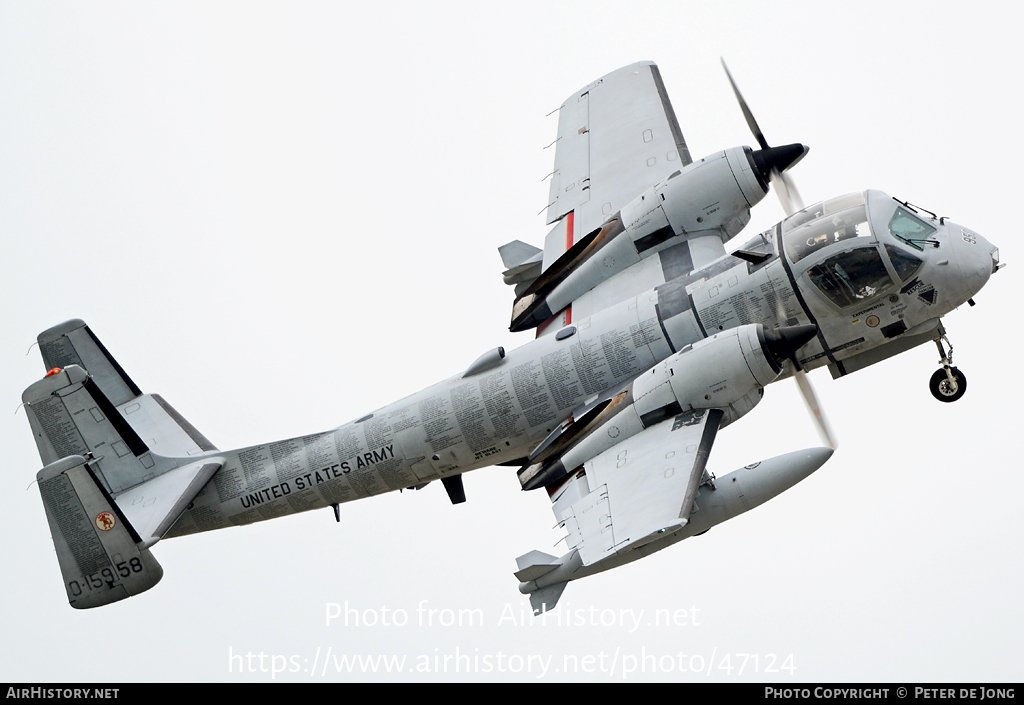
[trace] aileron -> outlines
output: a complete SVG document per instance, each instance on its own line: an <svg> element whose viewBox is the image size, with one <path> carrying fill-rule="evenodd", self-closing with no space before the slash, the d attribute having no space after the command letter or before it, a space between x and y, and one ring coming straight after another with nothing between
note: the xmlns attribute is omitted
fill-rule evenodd
<svg viewBox="0 0 1024 705"><path fill-rule="evenodd" d="M554 173L551 181L547 222L552 223L573 211L576 219L576 232L587 233L598 227L642 190L666 178L675 170L690 163L690 156L659 72L653 62L638 62L606 75L568 97L560 110Z"/></svg>

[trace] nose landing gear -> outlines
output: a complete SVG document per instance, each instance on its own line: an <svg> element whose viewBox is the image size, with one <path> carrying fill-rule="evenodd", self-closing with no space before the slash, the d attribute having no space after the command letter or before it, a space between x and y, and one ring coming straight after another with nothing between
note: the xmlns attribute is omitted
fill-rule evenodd
<svg viewBox="0 0 1024 705"><path fill-rule="evenodd" d="M944 402L955 402L963 396L967 388L967 381L965 375L952 365L952 359L953 347L944 334L935 340L940 354L940 363L942 367L933 374L929 383L929 387L932 394L937 400ZM949 349L947 354L943 341Z"/></svg>

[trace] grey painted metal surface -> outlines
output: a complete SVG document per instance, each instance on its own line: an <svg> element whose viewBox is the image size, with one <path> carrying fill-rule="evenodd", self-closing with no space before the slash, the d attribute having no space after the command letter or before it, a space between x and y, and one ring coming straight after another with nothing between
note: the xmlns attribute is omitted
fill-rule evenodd
<svg viewBox="0 0 1024 705"><path fill-rule="evenodd" d="M551 179L547 220L551 224L573 210L578 234L590 232L637 195L639 185L650 186L666 178L674 171L689 164L690 157L656 65L651 62L638 62L602 77L568 97L560 109L554 173Z"/></svg>
<svg viewBox="0 0 1024 705"><path fill-rule="evenodd" d="M153 587L162 577L162 569L123 516L122 512L100 485L84 457L73 454L47 466L36 475L70 604L77 609L92 608L124 599Z"/></svg>
<svg viewBox="0 0 1024 705"><path fill-rule="evenodd" d="M160 397L141 391L81 319L54 326L38 338L48 375L25 390L23 397L43 465L39 481L69 599L75 607L98 606L155 586L161 573L148 548L161 539L256 522L442 480L453 501L462 501L460 474L491 465L520 462L523 488L547 487L557 521L568 531L569 551L559 559L535 550L519 558L517 576L536 610L553 607L569 581L640 558L758 505L807 476L828 459L831 449L809 449L772 458L715 481L703 468L718 428L737 421L758 403L766 386L794 369L828 365L834 376L848 374L926 341L938 339L946 370L952 369L940 318L979 291L999 265L997 250L976 232L871 191L849 194L802 209L744 243L738 256L725 253L723 243L747 223L750 209L768 190L750 150L733 147L691 164L654 65L642 62L609 75L580 92L560 116L557 168L563 173L545 250L521 243L501 248L507 282L517 286L518 303L547 311L535 339L505 353L496 347L458 374L332 430L228 451L216 447ZM676 176L644 156L653 148L675 150ZM618 223L572 249L574 237L617 213ZM604 102L617 91L635 102Z"/></svg>

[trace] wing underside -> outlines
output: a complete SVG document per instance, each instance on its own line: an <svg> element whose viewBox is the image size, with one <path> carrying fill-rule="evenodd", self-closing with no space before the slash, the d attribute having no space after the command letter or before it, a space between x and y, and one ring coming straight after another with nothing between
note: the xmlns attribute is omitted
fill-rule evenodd
<svg viewBox="0 0 1024 705"><path fill-rule="evenodd" d="M584 565L591 565L622 551L638 547L686 525L692 513L698 509L694 501L699 487L706 479L706 463L722 417L722 411L712 410L681 414L650 427L601 453L585 464L582 472L576 473L570 482L577 485L553 494L555 516L566 529L568 548L577 550Z"/></svg>

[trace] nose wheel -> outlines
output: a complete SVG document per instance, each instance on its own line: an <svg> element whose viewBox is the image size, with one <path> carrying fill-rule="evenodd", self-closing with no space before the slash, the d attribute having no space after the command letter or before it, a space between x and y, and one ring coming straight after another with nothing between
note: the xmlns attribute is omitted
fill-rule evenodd
<svg viewBox="0 0 1024 705"><path fill-rule="evenodd" d="M965 375L957 368L952 365L952 356L953 348L946 337L943 335L935 341L940 353L940 363L942 367L931 376L929 387L932 394L937 400L944 402L955 402L965 394L967 387L967 381ZM949 347L948 354L943 344L943 342Z"/></svg>

